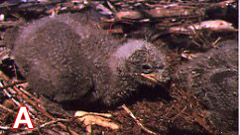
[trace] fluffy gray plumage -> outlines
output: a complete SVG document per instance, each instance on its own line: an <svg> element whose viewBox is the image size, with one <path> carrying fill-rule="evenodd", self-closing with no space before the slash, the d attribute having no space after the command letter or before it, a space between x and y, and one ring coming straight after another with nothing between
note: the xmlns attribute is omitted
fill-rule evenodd
<svg viewBox="0 0 240 135"><path fill-rule="evenodd" d="M167 82L168 78L168 73L166 67L166 55L148 42L141 40L131 40L121 43L117 40L101 29L92 21L84 15L65 14L53 17L46 17L36 21L20 29L14 43L13 52L16 63L34 91L43 95L57 102L62 103L70 101L76 101L80 104L85 103L100 103L107 106L111 106L116 104L128 97L140 87L143 85L153 87L159 84ZM157 84L148 79L144 78L141 74L155 74L159 82Z"/></svg>
<svg viewBox="0 0 240 135"><path fill-rule="evenodd" d="M225 131L231 129L236 130L238 127L238 41L227 41L219 44L219 46L203 54L194 60L186 64L181 65L177 73L178 77L177 78L178 84L186 89L190 89L193 95L197 97L201 104L210 112L211 120L216 128L221 131Z"/></svg>

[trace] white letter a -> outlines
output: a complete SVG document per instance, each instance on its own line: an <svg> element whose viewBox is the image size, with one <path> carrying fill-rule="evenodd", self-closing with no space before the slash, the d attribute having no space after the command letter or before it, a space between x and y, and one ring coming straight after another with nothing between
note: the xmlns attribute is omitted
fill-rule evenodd
<svg viewBox="0 0 240 135"><path fill-rule="evenodd" d="M29 114L29 113L26 106L21 106L19 110L13 126L12 128L14 129L18 129L19 128L19 124L27 124L28 129L32 129L34 128L30 117ZM21 119L24 114L25 119Z"/></svg>

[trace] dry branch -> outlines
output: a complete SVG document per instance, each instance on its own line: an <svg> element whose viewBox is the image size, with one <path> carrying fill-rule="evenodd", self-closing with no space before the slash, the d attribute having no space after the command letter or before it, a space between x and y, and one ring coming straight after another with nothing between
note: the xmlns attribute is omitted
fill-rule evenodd
<svg viewBox="0 0 240 135"><path fill-rule="evenodd" d="M137 119L129 108L124 104L123 103L122 107L134 120L137 124L138 125L145 131L148 133L155 135L157 135L157 133L153 131L152 131L147 128Z"/></svg>

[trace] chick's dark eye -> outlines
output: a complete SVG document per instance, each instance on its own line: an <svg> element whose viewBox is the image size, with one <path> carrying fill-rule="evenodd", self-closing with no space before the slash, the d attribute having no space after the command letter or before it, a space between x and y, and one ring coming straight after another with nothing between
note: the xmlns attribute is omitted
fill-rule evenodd
<svg viewBox="0 0 240 135"><path fill-rule="evenodd" d="M144 64L142 65L141 66L142 72L147 74L152 72L152 65L150 64Z"/></svg>
<svg viewBox="0 0 240 135"><path fill-rule="evenodd" d="M143 64L142 67L142 69L151 69L153 67L149 64Z"/></svg>

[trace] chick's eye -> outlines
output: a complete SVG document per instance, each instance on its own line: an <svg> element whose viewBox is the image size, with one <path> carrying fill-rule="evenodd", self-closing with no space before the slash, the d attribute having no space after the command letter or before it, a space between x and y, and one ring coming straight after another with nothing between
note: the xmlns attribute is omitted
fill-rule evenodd
<svg viewBox="0 0 240 135"><path fill-rule="evenodd" d="M152 65L150 64L144 64L142 65L141 66L142 72L147 74L152 72Z"/></svg>
<svg viewBox="0 0 240 135"><path fill-rule="evenodd" d="M151 69L153 67L149 64L143 64L142 67L142 69Z"/></svg>

